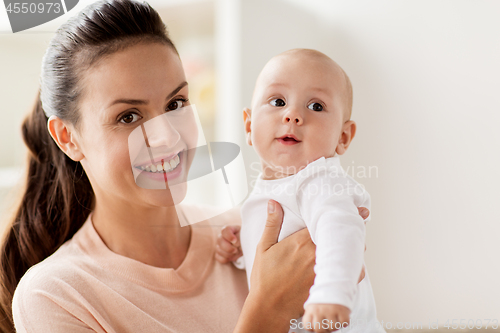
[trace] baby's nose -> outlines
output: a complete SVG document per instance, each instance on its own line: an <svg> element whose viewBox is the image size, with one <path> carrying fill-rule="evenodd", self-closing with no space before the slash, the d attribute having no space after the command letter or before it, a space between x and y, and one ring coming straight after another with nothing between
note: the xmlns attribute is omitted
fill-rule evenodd
<svg viewBox="0 0 500 333"><path fill-rule="evenodd" d="M300 122L300 119L298 117L294 117L292 121L292 118L288 117L286 119L287 122L295 121L293 122L298 123Z"/></svg>
<svg viewBox="0 0 500 333"><path fill-rule="evenodd" d="M290 123L294 123L297 125L302 125L303 121L303 119L298 111L294 110L290 110L284 115L283 122L286 124Z"/></svg>

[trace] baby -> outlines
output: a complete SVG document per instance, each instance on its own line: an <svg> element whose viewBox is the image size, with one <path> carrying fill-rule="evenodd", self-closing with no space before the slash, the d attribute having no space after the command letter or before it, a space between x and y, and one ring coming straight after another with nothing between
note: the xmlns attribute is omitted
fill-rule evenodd
<svg viewBox="0 0 500 333"><path fill-rule="evenodd" d="M358 207L370 208L370 197L364 189L343 171L338 156L345 153L356 133L356 124L350 119L352 104L352 87L348 77L339 65L321 52L307 49L295 49L283 53L271 59L264 67L257 80L252 100L252 109L245 109L243 115L247 143L254 146L261 161L262 170L249 197L241 208L242 222L241 231L236 227L226 229L218 239L219 248L233 243L235 255L228 255L228 251L218 251L219 256L231 261L236 260L241 251L249 282L257 245L264 230L269 198L279 202L284 209L284 219L278 241L307 226L316 248L315 280L304 307L305 313L301 320L290 321L291 332L306 332L302 328L317 332L325 332L340 328L344 322L351 323L341 331L358 332L384 332L376 318L375 304L368 275L358 284L358 279L363 267L363 253L365 238L364 220L358 215ZM235 240L240 235L241 249Z"/></svg>

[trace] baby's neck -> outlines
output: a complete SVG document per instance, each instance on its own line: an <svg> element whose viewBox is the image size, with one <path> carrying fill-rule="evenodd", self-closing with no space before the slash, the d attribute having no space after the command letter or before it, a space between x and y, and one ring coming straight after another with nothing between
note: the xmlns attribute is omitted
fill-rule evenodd
<svg viewBox="0 0 500 333"><path fill-rule="evenodd" d="M307 166L307 164L298 168L293 166L283 167L274 167L267 165L261 164L262 176L261 176L263 180L273 180L285 178L294 175Z"/></svg>
<svg viewBox="0 0 500 333"><path fill-rule="evenodd" d="M280 179L292 176L296 174L305 168L311 163L321 158L320 156L319 158L311 161L305 161L299 165L290 165L284 166L278 165L271 165L266 163L265 161L261 160L261 178L264 180L273 180ZM334 154L333 156L322 156L325 158L334 157L338 154Z"/></svg>
<svg viewBox="0 0 500 333"><path fill-rule="evenodd" d="M288 177L294 174L286 174L281 172L271 171L270 172L269 168L264 168L263 166L262 171L262 176L261 176L263 180L274 180Z"/></svg>

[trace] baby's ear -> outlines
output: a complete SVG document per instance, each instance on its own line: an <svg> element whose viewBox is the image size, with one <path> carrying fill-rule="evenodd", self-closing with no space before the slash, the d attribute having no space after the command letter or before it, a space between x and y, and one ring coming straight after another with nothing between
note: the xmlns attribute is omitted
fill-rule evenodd
<svg viewBox="0 0 500 333"><path fill-rule="evenodd" d="M252 145L251 138L251 110L248 108L244 108L243 113L244 126L246 135L246 138L247 144Z"/></svg>
<svg viewBox="0 0 500 333"><path fill-rule="evenodd" d="M336 150L337 154L340 155L344 154L352 141L355 135L356 131L356 124L354 121L350 120L346 122L345 122L342 128L342 130Z"/></svg>

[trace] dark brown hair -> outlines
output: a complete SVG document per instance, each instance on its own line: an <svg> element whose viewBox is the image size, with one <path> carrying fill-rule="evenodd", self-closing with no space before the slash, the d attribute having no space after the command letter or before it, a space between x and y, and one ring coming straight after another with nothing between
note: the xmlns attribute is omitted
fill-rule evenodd
<svg viewBox="0 0 500 333"><path fill-rule="evenodd" d="M158 13L146 3L129 0L108 0L94 3L87 7L57 30L43 58L39 93L35 107L22 124L22 136L29 150L26 184L18 208L9 224L0 248L0 332L14 332L11 307L14 291L23 274L30 268L55 252L63 243L71 238L82 225L87 218L94 205L94 193L90 183L80 163L72 160L60 150L51 137L47 128L48 117L55 115L79 128L80 118L78 103L84 91L81 82L85 71L104 57L132 45L143 42L153 42L167 45L177 52Z"/></svg>

